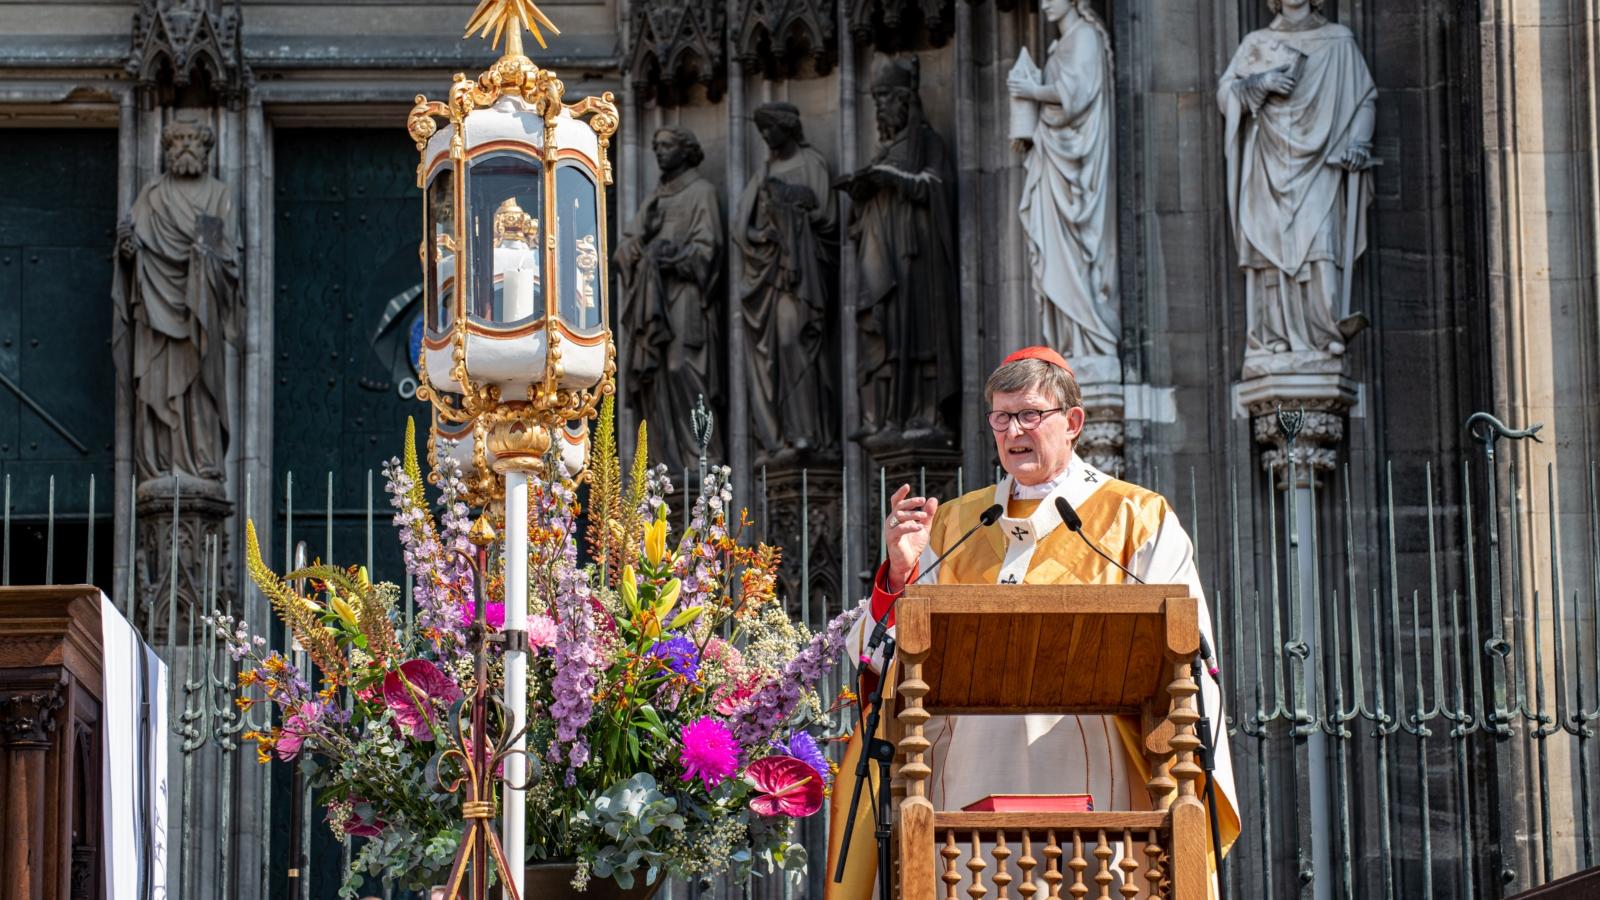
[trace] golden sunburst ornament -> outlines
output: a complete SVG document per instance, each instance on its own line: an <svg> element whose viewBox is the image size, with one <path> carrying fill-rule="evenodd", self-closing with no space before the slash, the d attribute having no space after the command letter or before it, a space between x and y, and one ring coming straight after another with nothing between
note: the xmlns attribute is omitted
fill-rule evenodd
<svg viewBox="0 0 1600 900"><path fill-rule="evenodd" d="M470 37L476 32L487 38L492 30L491 46L498 49L501 38L509 29L510 35L507 45L507 53L520 52L520 28L527 28L542 48L548 48L540 26L555 34L560 34L559 28L530 0L481 0L466 28L466 36Z"/></svg>

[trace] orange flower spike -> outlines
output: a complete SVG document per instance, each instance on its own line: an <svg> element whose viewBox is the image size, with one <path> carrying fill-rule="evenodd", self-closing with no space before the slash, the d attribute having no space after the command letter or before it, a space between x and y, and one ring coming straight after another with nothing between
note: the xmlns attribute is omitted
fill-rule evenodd
<svg viewBox="0 0 1600 900"><path fill-rule="evenodd" d="M237 676L238 686L242 688L247 688L253 685L257 682L258 678L256 671L252 669L248 669L239 671Z"/></svg>

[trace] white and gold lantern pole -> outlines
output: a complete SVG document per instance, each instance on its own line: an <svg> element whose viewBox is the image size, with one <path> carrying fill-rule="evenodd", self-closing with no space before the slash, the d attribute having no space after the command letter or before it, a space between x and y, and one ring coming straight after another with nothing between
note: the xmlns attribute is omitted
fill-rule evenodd
<svg viewBox="0 0 1600 900"><path fill-rule="evenodd" d="M525 844L526 727L529 481L534 474L557 479L564 473L544 469L553 458L567 475L579 477L587 464L587 425L603 396L614 391L615 355L607 310L604 186L613 182L607 147L619 124L611 93L565 104L562 80L523 55L521 32L526 27L543 48L541 27L555 33L555 26L528 0L481 0L466 30L507 42L504 55L474 81L457 74L445 103L418 97L407 124L421 154L417 186L424 191L424 236L421 247L426 305L419 397L434 406L429 459L436 467L447 454L461 462L471 504L503 508L505 599L503 699L516 740L506 755L501 843L520 897Z"/></svg>

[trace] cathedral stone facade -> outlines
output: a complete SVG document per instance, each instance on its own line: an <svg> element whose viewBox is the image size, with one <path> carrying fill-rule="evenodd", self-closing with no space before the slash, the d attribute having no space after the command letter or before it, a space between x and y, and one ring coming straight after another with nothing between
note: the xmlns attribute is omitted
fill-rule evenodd
<svg viewBox="0 0 1600 900"><path fill-rule="evenodd" d="M1082 451L1102 467L1172 496L1196 538L1202 575L1233 598L1267 592L1292 548L1266 549L1286 491L1298 495L1329 572L1392 558L1383 583L1464 591L1489 570L1466 556L1459 516L1432 533L1423 491L1453 516L1483 448L1464 425L1480 409L1516 428L1542 422L1541 441L1501 445L1534 480L1499 487L1541 499L1489 517L1531 535L1523 557L1493 570L1503 579L1592 571L1589 455L1600 440L1600 138L1595 11L1572 0L557 0L545 9L562 31L535 60L562 73L570 98L612 90L622 111L609 219L624 426L705 403L716 415L709 461L731 465L743 496L798 560L803 531L814 556L809 585L825 611L859 595L877 555L879 484L919 478L936 495L984 483L997 464L984 419L983 379L1011 349L1048 340L1074 360L1090 414ZM205 530L220 532L225 593L239 585L239 517L253 517L269 548L316 515L318 553L358 554L369 471L396 452L417 383L411 356L421 204L405 117L414 99L490 62L488 46L459 37L472 4L463 0L152 0L0 4L0 357L0 461L16 516L38 516L54 474L64 526L82 528L107 590L163 598L173 493L201 524L183 532L181 597L199 596ZM1536 814L1486 774L1473 796L1501 835L1525 834ZM1314 813L1290 809L1273 852L1247 842L1239 860L1275 853L1286 888ZM1503 861L1469 863L1498 886L1534 884L1532 850L1508 844ZM652 436L691 482L699 454L692 428L652 422ZM260 869L248 821L238 821L234 873ZM1526 757L1483 749L1471 759L1484 773ZM102 499L92 512L75 486L92 475ZM207 896L264 896L243 880ZM397 569L397 552L378 542L375 567ZM1278 410L1297 416L1296 440L1285 442ZM1315 149L1272 150L1288 137Z"/></svg>

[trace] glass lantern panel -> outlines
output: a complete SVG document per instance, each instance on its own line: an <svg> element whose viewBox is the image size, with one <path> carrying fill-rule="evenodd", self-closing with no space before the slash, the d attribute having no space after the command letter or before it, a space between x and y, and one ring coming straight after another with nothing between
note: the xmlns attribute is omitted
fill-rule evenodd
<svg viewBox="0 0 1600 900"><path fill-rule="evenodd" d="M502 325L529 322L544 315L545 305L541 276L542 260L540 220L544 214L542 168L539 162L518 152L495 152L472 162L467 181L473 291L468 299L472 318L489 324Z"/></svg>
<svg viewBox="0 0 1600 900"><path fill-rule="evenodd" d="M453 170L446 168L436 172L426 191L427 243L425 250L427 283L429 287L427 303L429 329L435 332L442 332L454 322L454 293L457 280L457 256L455 244L455 228Z"/></svg>
<svg viewBox="0 0 1600 900"><path fill-rule="evenodd" d="M562 161L556 168L556 238L558 302L559 317L572 329L586 333L599 329L602 324L600 283L602 250L599 233L596 183L585 167L570 161Z"/></svg>

